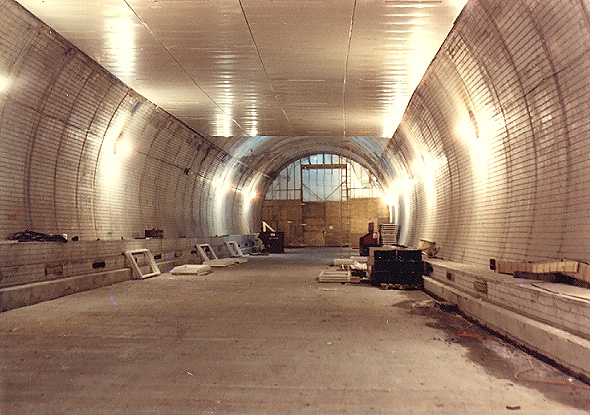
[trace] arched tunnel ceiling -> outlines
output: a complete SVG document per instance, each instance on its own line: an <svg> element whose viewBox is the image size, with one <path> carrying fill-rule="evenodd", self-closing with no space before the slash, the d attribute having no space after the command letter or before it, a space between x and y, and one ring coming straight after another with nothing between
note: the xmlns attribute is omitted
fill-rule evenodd
<svg viewBox="0 0 590 415"><path fill-rule="evenodd" d="M587 1L537 1L469 0L416 89L393 137L373 131L375 118L363 117L363 133L353 132L350 114L352 98L377 97L376 88L354 95L352 87L360 79L355 71L355 38L364 7L390 6L392 22L405 9L435 9L443 3L394 0L379 3L351 2L350 54L343 55L340 95L323 89L292 88L293 95L276 93L270 101L256 98L256 69L224 72L214 62L244 62L237 57L211 61L202 79L223 78L233 97L227 105L255 105L258 132L254 137L236 129L229 138L214 136L218 92L212 82L207 97L193 112L212 124L193 130L163 109L140 95L140 82L171 80L170 87L184 92L145 43L119 58L153 59L149 70L130 72L133 85L125 85L12 0L0 2L0 36L3 49L0 103L0 151L5 154L0 187L4 196L0 211L5 219L0 225L4 236L29 228L55 234L72 233L89 240L132 237L154 225L178 237L250 233L259 224L261 191L285 163L314 152L343 153L380 174L384 193L394 206L402 243L414 244L421 238L440 242L441 252L448 259L483 264L493 257L511 260L572 258L586 261L589 255L587 201L590 194L588 175L588 72L590 9ZM108 21L104 16L120 17L115 2L51 3L47 24L54 12L70 22L70 31L64 26L59 33L98 36L97 41L87 43L100 52L94 56L123 80L125 73L114 62L113 51L99 39L110 30L90 23ZM310 134L292 134L288 128L272 135L270 110L278 102L302 103L299 115L308 114L298 125ZM336 134L319 134L312 123L330 121L318 106L305 113L304 91L329 101L342 122ZM210 8L239 4L242 18L252 15L250 0L231 3L213 1L167 2L165 7ZM297 3L308 13L337 2L260 0L257 4L292 12ZM329 64L329 54L322 60L299 56L311 73ZM288 59L293 47L281 37L294 27L288 23L275 42ZM171 60L176 49L167 43L186 32L165 35L159 45ZM396 58L389 54L382 65L370 59L364 61L385 73ZM158 38L143 16L135 31ZM268 57L261 40L255 51L261 65ZM265 67L266 85L273 85L272 58ZM119 144L127 142L133 151L126 156L117 151ZM204 46L193 46L209 57L218 56ZM212 42L221 44L225 32L221 29ZM250 41L257 39L255 25L250 23ZM251 86L252 100L248 101L242 86ZM305 51L318 49L298 40ZM232 109L236 123L241 123L238 112ZM144 3L146 7L160 8L158 3ZM112 30L129 26L113 23ZM378 31L370 35L380 43ZM268 15L272 26L277 15ZM366 109L379 112L377 104ZM202 30L193 38L204 39Z"/></svg>
<svg viewBox="0 0 590 415"><path fill-rule="evenodd" d="M295 160L314 154L329 153L339 154L352 159L365 167L380 180L384 180L382 168L383 164L380 158L386 148L388 140L384 138L370 137L330 137L326 136L314 137L260 137L244 137L231 141L225 149L238 160L250 168L260 172L266 172L269 184L282 169Z"/></svg>
<svg viewBox="0 0 590 415"><path fill-rule="evenodd" d="M22 5L132 88L201 134L207 136L336 136L392 137L409 98L464 5L466 0L322 0L306 1L284 0L51 0L19 0Z"/></svg>

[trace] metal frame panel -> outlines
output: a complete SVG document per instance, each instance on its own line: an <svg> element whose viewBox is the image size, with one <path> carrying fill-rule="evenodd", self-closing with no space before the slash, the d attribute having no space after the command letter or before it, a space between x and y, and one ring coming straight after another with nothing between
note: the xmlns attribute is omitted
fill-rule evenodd
<svg viewBox="0 0 590 415"><path fill-rule="evenodd" d="M125 255L132 268L135 279L143 279L152 277L160 275L161 273L156 263L153 255L149 249L139 249L137 250L131 250L125 251ZM135 255L145 255L146 258L151 268L151 272L146 274L142 274L141 270L134 256Z"/></svg>
<svg viewBox="0 0 590 415"><path fill-rule="evenodd" d="M213 250L210 244L197 244L196 247L203 260L204 261L217 260L219 259ZM208 249L211 254L212 258L210 258L207 254L206 248L207 249Z"/></svg>
<svg viewBox="0 0 590 415"><path fill-rule="evenodd" d="M225 241L225 244L229 252L231 257L244 257L246 256L242 251L236 241Z"/></svg>

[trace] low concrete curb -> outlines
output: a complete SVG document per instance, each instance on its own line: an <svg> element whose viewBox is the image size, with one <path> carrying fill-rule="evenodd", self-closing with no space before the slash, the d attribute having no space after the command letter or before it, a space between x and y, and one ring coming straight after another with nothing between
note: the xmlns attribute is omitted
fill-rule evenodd
<svg viewBox="0 0 590 415"><path fill-rule="evenodd" d="M424 277L424 288L428 293L457 305L460 311L487 327L520 343L532 350L551 359L560 365L585 378L590 380L590 341L577 335L536 320L513 311L491 303L481 298L477 298L465 292L429 277Z"/></svg>
<svg viewBox="0 0 590 415"><path fill-rule="evenodd" d="M55 299L63 296L104 286L113 284L131 279L131 270L128 268L90 274L66 278L22 285L0 289L0 311L5 311L38 303L44 301Z"/></svg>

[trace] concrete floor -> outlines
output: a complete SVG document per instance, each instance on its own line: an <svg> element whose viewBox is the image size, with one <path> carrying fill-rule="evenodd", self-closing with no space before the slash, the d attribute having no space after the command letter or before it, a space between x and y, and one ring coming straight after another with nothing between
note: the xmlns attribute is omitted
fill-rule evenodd
<svg viewBox="0 0 590 415"><path fill-rule="evenodd" d="M149 280L131 281L0 314L0 414L373 414L590 414L590 391L580 388L517 381L513 374L529 367L526 355L517 348L502 343L460 317L437 309L422 291L385 291L365 285L318 284L314 280L330 258L338 257L338 250L301 249L267 257L251 257L249 263L218 270L204 277L164 275ZM533 358L534 371L522 376L583 386L579 381Z"/></svg>

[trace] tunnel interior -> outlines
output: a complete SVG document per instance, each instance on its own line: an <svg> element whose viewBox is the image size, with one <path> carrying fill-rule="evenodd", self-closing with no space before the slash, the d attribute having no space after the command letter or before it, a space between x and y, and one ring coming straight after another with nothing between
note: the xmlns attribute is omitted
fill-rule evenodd
<svg viewBox="0 0 590 415"><path fill-rule="evenodd" d="M78 236L83 240L137 238L146 229L157 227L171 238L254 233L259 228L261 197L283 167L306 155L329 152L352 158L370 170L399 212L400 242L414 246L421 237L438 241L443 256L453 260L483 264L491 257L516 260L564 258L588 259L588 222L585 208L588 191L586 142L587 126L586 42L577 41L588 37L588 5L583 2L568 2L567 13L550 3L471 1L465 7L413 93L398 128L391 138L339 136L207 136L195 131L115 78L90 58L14 2L2 2L3 18L1 116L2 175L2 237L27 229Z"/></svg>
<svg viewBox="0 0 590 415"><path fill-rule="evenodd" d="M363 67L363 53L386 54L367 37L353 42L353 24L371 26L371 20L333 0L338 21L325 23L318 30L335 30L313 52L313 60L330 62L346 54L346 64L338 62L342 74L324 76L325 66L296 67L322 79L272 79L273 66L263 64L265 91L277 102L294 89L299 94L293 108L255 108L249 100L243 114L233 114L221 105L208 108L205 88L189 99L195 107L160 106L123 81L125 70L113 74L103 67L104 56L91 56L14 0L0 0L0 240L0 312L65 295L131 279L131 272L123 251L150 249L163 268L195 261L197 244L208 243L221 257L226 241L250 249L261 226L266 196L283 170L304 159L327 153L365 168L398 231L398 243L415 248L422 239L437 242L439 262L433 261L431 292L460 306L463 312L508 337L522 335L522 344L589 378L590 368L587 359L590 324L587 294L503 279L489 269L490 261L578 261L590 283L590 221L587 208L590 195L590 3L585 0L470 0L465 4L432 60L410 77L415 81L405 107L399 108L397 80L376 93L380 104L399 110L377 114L363 109L373 97L365 96L377 74L369 63ZM248 34L247 40L219 35L222 42L255 40L254 33L264 27L264 13L248 14L257 7L298 7L241 0L235 14L222 12L212 24L217 29L236 18ZM66 237L67 244L17 243L9 238L25 230ZM249 47L259 61L242 63L247 81L251 69L281 47L266 39ZM420 8L437 7L441 3L384 1L378 7ZM233 73L227 71L220 96L232 102L252 91L227 91ZM149 28L149 17L157 2L141 2L138 27ZM267 23L309 32L285 12L281 21ZM337 85L338 108L328 108L322 100ZM423 56L405 44L401 54L423 62ZM278 114L282 127L258 115L257 111ZM187 99L181 83L172 89L180 103ZM211 2L179 2L184 7L210 7ZM298 39L282 39L284 49L295 49ZM148 230L161 232L164 238L145 238ZM384 72L397 70L394 62L388 62ZM209 50L206 44L193 48L199 53ZM298 117L317 111L317 119ZM351 2L360 9L371 2ZM310 8L324 7L311 1Z"/></svg>

